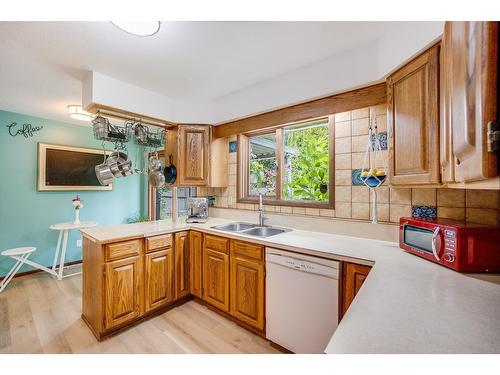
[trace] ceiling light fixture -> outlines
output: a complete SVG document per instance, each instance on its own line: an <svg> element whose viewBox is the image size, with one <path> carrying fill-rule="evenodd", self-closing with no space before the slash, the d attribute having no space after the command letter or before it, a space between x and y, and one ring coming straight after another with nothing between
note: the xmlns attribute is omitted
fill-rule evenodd
<svg viewBox="0 0 500 375"><path fill-rule="evenodd" d="M144 37L151 36L159 32L160 26L160 21L110 21L110 23L121 30L139 37Z"/></svg>
<svg viewBox="0 0 500 375"><path fill-rule="evenodd" d="M91 121L91 113L87 112L88 111L83 110L81 105L68 105L67 108L68 114L71 118L82 121Z"/></svg>

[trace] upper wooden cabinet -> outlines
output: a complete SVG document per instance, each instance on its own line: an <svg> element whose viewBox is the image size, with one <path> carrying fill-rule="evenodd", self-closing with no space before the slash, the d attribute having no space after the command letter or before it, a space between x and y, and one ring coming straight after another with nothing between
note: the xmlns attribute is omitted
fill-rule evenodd
<svg viewBox="0 0 500 375"><path fill-rule="evenodd" d="M435 45L391 75L387 81L388 117L388 128L390 133L389 170L390 184L395 185L412 185L435 184L440 183L439 143L439 45Z"/></svg>
<svg viewBox="0 0 500 375"><path fill-rule="evenodd" d="M227 138L211 139L212 127L207 125L180 125L175 129L166 131L166 143L164 155L167 164L169 161L169 155L172 155L173 164L177 166L177 179L174 186L201 186L226 187L228 182L227 171L227 161L228 149Z"/></svg>
<svg viewBox="0 0 500 375"><path fill-rule="evenodd" d="M189 247L188 232L184 230L184 232L175 233L175 268L175 298L178 299L186 296L190 294L189 285L189 255L190 251Z"/></svg>
<svg viewBox="0 0 500 375"><path fill-rule="evenodd" d="M469 182L483 180L498 176L497 153L488 149L488 123L496 121L498 117L498 36L499 31L498 22L447 22L443 33L441 64L441 164L444 182Z"/></svg>

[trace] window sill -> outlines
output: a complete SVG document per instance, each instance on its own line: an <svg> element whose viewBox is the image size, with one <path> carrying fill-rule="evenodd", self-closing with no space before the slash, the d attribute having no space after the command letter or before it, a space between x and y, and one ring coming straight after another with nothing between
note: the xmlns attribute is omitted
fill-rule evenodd
<svg viewBox="0 0 500 375"><path fill-rule="evenodd" d="M328 202L324 203L320 202L313 202L309 201L305 202L299 201L291 201L271 199L267 198L263 198L263 204L266 205L278 206L295 207L307 208L330 209L334 209L334 202ZM258 204L259 200L258 197L245 197L243 198L238 198L236 203L245 203Z"/></svg>

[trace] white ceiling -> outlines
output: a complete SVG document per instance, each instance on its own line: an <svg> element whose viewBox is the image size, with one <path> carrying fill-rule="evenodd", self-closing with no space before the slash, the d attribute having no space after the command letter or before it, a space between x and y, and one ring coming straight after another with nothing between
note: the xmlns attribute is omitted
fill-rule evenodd
<svg viewBox="0 0 500 375"><path fill-rule="evenodd" d="M89 71L95 71L142 88L159 93L174 101L193 102L215 102L251 87L325 60L341 53L366 44L375 43L391 30L391 22L163 22L160 32L153 37L141 38L122 32L107 22L0 22L0 49L1 53L0 76L2 91L0 98L1 109L66 121L65 105L81 102L82 88L81 82Z"/></svg>

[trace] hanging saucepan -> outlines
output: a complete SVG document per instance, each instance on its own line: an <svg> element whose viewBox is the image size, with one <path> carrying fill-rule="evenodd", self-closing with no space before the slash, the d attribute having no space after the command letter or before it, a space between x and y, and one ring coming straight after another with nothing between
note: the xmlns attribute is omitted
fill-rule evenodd
<svg viewBox="0 0 500 375"><path fill-rule="evenodd" d="M170 185L174 184L176 180L177 175L177 171L175 166L172 161L173 156L171 153L169 156L169 165L165 166L163 173L165 177L165 182Z"/></svg>
<svg viewBox="0 0 500 375"><path fill-rule="evenodd" d="M104 161L103 163L96 166L95 165L95 170L96 176L99 182L104 186L108 185L112 183L114 179L114 176L109 166L106 162L106 153L104 150Z"/></svg>
<svg viewBox="0 0 500 375"><path fill-rule="evenodd" d="M149 158L149 171L155 171L160 169L161 167L161 162L159 158L158 159L158 154L157 151L154 155Z"/></svg>
<svg viewBox="0 0 500 375"><path fill-rule="evenodd" d="M157 188L162 187L165 183L165 177L162 172L161 169L161 162L157 157L157 155L151 158L157 158L156 159L157 163L153 163L153 169L151 163L151 159L150 160L150 171L148 175L148 180L151 186L155 188Z"/></svg>
<svg viewBox="0 0 500 375"><path fill-rule="evenodd" d="M126 153L118 151L114 151L108 158L106 162L114 176L118 178L124 176L128 176L132 174L132 167L131 160L128 159L128 155Z"/></svg>

